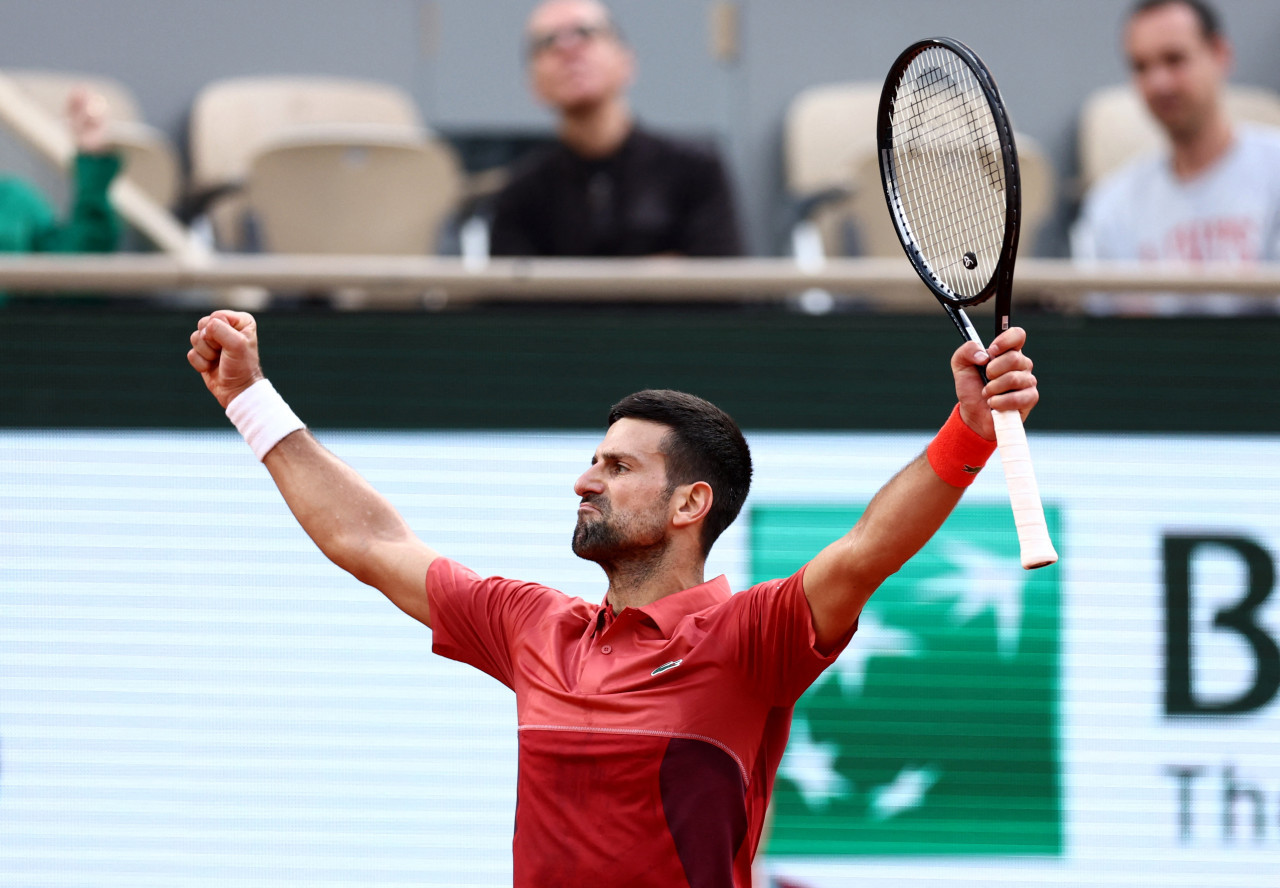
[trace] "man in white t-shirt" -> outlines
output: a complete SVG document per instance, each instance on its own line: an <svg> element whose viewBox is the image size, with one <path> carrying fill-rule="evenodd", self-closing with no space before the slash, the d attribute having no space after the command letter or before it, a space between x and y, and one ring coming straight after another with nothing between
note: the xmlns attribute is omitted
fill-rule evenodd
<svg viewBox="0 0 1280 888"><path fill-rule="evenodd" d="M1227 115L1223 88L1232 63L1232 51L1213 11L1200 0L1144 0L1135 6L1126 28L1125 45L1136 87L1169 140L1168 150L1136 160L1101 182L1088 194L1072 234L1072 252L1077 259L1252 263L1280 260L1280 131L1234 124ZM1178 313L1229 314L1264 304L1239 294L1134 294L1091 294L1085 301L1086 309L1099 313L1173 314Z"/></svg>

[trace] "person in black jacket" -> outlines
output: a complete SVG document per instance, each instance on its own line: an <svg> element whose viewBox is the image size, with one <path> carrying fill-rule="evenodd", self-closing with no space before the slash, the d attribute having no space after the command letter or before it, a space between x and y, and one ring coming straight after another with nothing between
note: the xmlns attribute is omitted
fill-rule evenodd
<svg viewBox="0 0 1280 888"><path fill-rule="evenodd" d="M489 247L495 256L734 256L742 254L742 241L729 179L715 148L654 134L635 122L626 94L636 68L633 54L605 7L594 0L548 0L533 10L527 29L529 71L533 93L558 115L557 143L517 163L511 179L495 200Z"/></svg>

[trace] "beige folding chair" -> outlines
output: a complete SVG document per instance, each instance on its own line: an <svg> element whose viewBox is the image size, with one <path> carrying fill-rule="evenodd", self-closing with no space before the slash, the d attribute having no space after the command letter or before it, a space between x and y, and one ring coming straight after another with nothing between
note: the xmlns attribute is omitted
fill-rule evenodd
<svg viewBox="0 0 1280 888"><path fill-rule="evenodd" d="M873 155L858 161L852 173L852 196L849 203L849 212L856 228L861 255L902 257L903 251L888 211L881 182L878 158ZM1055 177L1053 168L1042 148L1029 136L1015 132L1021 184L1021 220L1019 238L1019 255L1027 255L1033 250L1040 231L1054 208L1055 194Z"/></svg>
<svg viewBox="0 0 1280 888"><path fill-rule="evenodd" d="M881 84L872 82L850 82L817 85L803 90L789 104L784 125L784 172L786 188L791 202L788 227L796 257L821 250L822 255L842 255L848 252L844 229L849 214L848 191L851 186L850 172L867 157L874 159L876 151L875 127Z"/></svg>
<svg viewBox="0 0 1280 888"><path fill-rule="evenodd" d="M162 207L173 207L181 190L181 171L177 153L169 139L161 132L143 121L139 107L131 91L120 82L104 76L62 71L11 69L4 72L15 85L39 106L60 119L64 119L70 93L77 87L88 87L103 96L107 104L109 144L122 155L124 177L134 182L140 190Z"/></svg>
<svg viewBox="0 0 1280 888"><path fill-rule="evenodd" d="M455 208L462 191L462 173L453 151L444 142L402 135L347 132L285 135L262 147L249 162L246 187L247 206L257 225L263 247L271 252L316 254L425 254L434 252L442 226Z"/></svg>
<svg viewBox="0 0 1280 888"><path fill-rule="evenodd" d="M1102 88L1090 94L1082 105L1078 129L1079 178L1077 186L1080 196L1105 176L1142 154L1161 150L1168 140L1132 85L1124 84ZM1261 86L1229 85L1226 92L1226 106L1233 119L1280 127L1280 94Z"/></svg>
<svg viewBox="0 0 1280 888"><path fill-rule="evenodd" d="M227 249L241 249L245 246L244 227L246 203L238 191L243 185L254 156L265 146L300 129L322 130L336 126L374 127L391 136L424 136L422 117L410 96L397 86L380 82L316 76L273 76L224 79L211 83L199 92L192 106L189 136L189 151L191 167L189 204L206 207L218 244Z"/></svg>

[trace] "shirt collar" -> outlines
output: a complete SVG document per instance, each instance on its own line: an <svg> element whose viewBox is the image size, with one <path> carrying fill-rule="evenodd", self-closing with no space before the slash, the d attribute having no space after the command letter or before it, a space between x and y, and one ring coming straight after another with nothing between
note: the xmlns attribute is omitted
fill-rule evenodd
<svg viewBox="0 0 1280 888"><path fill-rule="evenodd" d="M686 616L707 609L731 598L731 590L727 579L723 574L714 579L666 596L638 610L654 622L664 637L670 638L679 622ZM597 620L597 629L610 607L606 600L601 605Z"/></svg>

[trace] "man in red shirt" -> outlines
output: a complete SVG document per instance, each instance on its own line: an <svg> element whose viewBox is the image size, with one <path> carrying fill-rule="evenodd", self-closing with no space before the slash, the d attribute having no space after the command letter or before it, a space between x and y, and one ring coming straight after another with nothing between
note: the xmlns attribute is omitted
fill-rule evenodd
<svg viewBox="0 0 1280 888"><path fill-rule="evenodd" d="M637 392L614 405L604 439L574 486L580 502L572 549L605 570L609 588L598 606L535 583L479 576L420 542L393 507L358 475L315 441L261 373L253 317L221 310L200 320L187 358L269 471L300 524L330 559L433 630L434 651L480 668L516 691L520 743L513 877L517 886L672 886L746 888L796 699L847 644L868 596L934 534L995 447L991 408L1029 411L1039 399L1031 362L1021 351L1026 334L1016 327L999 336L985 353L969 342L953 353L951 363L959 404L935 441L880 490L854 528L794 574L732 595L723 576L706 582L703 568L712 543L737 515L750 488L751 462L745 439L729 415L700 398L670 390Z"/></svg>

